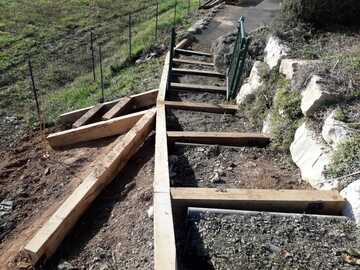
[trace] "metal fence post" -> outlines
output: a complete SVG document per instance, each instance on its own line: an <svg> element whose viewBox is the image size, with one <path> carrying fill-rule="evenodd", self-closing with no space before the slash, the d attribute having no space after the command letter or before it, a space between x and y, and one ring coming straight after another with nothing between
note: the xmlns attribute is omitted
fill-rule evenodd
<svg viewBox="0 0 360 270"><path fill-rule="evenodd" d="M93 80L96 81L96 74L95 59L95 53L93 33L91 30L90 34L91 44L92 61L93 76Z"/></svg>
<svg viewBox="0 0 360 270"><path fill-rule="evenodd" d="M158 28L159 12L159 4L157 0L156 5L156 14L155 29L155 42L157 42L158 34Z"/></svg>
<svg viewBox="0 0 360 270"><path fill-rule="evenodd" d="M131 13L129 13L128 18L128 25L129 29L128 27L129 34L128 32L129 38L129 59L131 59L132 55L132 32L131 34L132 30L132 20Z"/></svg>
<svg viewBox="0 0 360 270"><path fill-rule="evenodd" d="M33 73L32 65L31 60L30 56L28 60L29 72L32 85L32 90L34 97L36 105L38 115L38 119L41 124L41 114L40 107L37 94L37 90L35 84Z"/></svg>
<svg viewBox="0 0 360 270"><path fill-rule="evenodd" d="M173 25L176 26L176 17L177 13L176 15L177 7L177 0L175 0L174 9L174 20Z"/></svg>
<svg viewBox="0 0 360 270"><path fill-rule="evenodd" d="M191 0L188 0L188 16L190 14L191 6Z"/></svg>
<svg viewBox="0 0 360 270"><path fill-rule="evenodd" d="M100 103L103 103L105 99L104 98L104 86L103 75L102 58L102 53L101 46L99 43L99 60L100 68L101 84L101 91L102 97L101 95Z"/></svg>

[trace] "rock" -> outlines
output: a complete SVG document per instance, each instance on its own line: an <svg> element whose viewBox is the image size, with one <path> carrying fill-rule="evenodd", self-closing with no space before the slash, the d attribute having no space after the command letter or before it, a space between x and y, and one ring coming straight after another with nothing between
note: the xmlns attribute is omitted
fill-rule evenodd
<svg viewBox="0 0 360 270"><path fill-rule="evenodd" d="M69 270L78 269L74 267L69 263L70 262L65 261L63 262L61 262L57 267L58 270Z"/></svg>
<svg viewBox="0 0 360 270"><path fill-rule="evenodd" d="M282 44L279 38L274 36L270 36L264 52L265 54L264 60L267 65L272 69L278 65L281 59L287 56L290 50L286 45Z"/></svg>
<svg viewBox="0 0 360 270"><path fill-rule="evenodd" d="M231 56L233 51L234 44L236 39L236 34L237 33L233 32L226 35L221 36L217 39L215 41L212 45L212 51L214 55L214 62L216 71L220 72L221 73L226 73L227 68L230 64L231 60Z"/></svg>
<svg viewBox="0 0 360 270"><path fill-rule="evenodd" d="M148 210L147 209L147 214L149 218L152 218L153 216L154 211L153 206L150 206Z"/></svg>
<svg viewBox="0 0 360 270"><path fill-rule="evenodd" d="M237 105L238 104L242 104L246 102L248 102L255 98L255 97L258 92L265 84L265 77L269 72L269 67L264 63L260 61L256 61L251 71L249 78L248 78L246 83L242 86L236 98Z"/></svg>
<svg viewBox="0 0 360 270"><path fill-rule="evenodd" d="M350 138L353 132L351 130L344 122L336 120L335 118L336 112L334 109L326 119L323 126L322 131L322 136L325 141L334 149L340 144L344 142Z"/></svg>
<svg viewBox="0 0 360 270"><path fill-rule="evenodd" d="M314 65L320 63L320 61L314 60L308 60L290 59L283 59L281 62L280 66L279 71L281 74L285 75L286 79L291 80L292 80L295 73L299 68L301 66L309 66Z"/></svg>
<svg viewBox="0 0 360 270"><path fill-rule="evenodd" d="M352 183L345 188L340 193L347 201L346 205L343 211L343 214L355 220L358 225L360 225L360 179Z"/></svg>
<svg viewBox="0 0 360 270"><path fill-rule="evenodd" d="M263 126L262 131L263 134L269 134L267 135L271 134L272 130L271 121L272 116L271 112L269 112L263 122Z"/></svg>
<svg viewBox="0 0 360 270"><path fill-rule="evenodd" d="M339 96L336 94L325 90L323 84L321 84L321 78L317 75L313 75L310 80L310 81L307 85L305 90L301 93L302 97L301 104L301 110L305 116L310 116L322 106L326 104L335 102L339 100Z"/></svg>
<svg viewBox="0 0 360 270"><path fill-rule="evenodd" d="M337 182L325 179L324 172L326 168L330 163L330 149L326 146L316 140L316 136L314 132L307 127L305 122L296 130L295 137L290 147L292 159L296 165L300 168L302 179L310 183L313 187L326 190L336 188L337 186Z"/></svg>

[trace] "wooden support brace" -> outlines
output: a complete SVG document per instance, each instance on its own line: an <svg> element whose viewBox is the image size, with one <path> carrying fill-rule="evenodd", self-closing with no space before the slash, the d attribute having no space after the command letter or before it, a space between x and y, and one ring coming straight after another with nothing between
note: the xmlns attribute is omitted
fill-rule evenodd
<svg viewBox="0 0 360 270"><path fill-rule="evenodd" d="M219 145L232 146L251 146L264 147L270 143L270 137L266 136L262 134L254 133L226 132L207 132L185 131L167 131L168 140L174 142L179 142L201 144Z"/></svg>
<svg viewBox="0 0 360 270"><path fill-rule="evenodd" d="M208 57L212 57L212 54L205 52L197 51L182 49L175 49L175 52L180 54L189 55L203 56Z"/></svg>
<svg viewBox="0 0 360 270"><path fill-rule="evenodd" d="M226 95L227 88L226 87L222 87L206 85L189 84L179 83L171 83L171 90L182 91L187 91L202 92L206 92L218 94Z"/></svg>
<svg viewBox="0 0 360 270"><path fill-rule="evenodd" d="M151 90L138 94L132 95L129 97L133 99L133 110L135 109L139 109L154 105L155 105L158 92L158 89L153 89L155 90ZM59 121L62 123L66 124L71 123L75 121L85 114L88 111L94 107L95 106L91 106L86 108L85 108L65 113L59 116ZM104 104L105 111L109 110L121 100L122 99L118 99L111 101L102 103Z"/></svg>
<svg viewBox="0 0 360 270"><path fill-rule="evenodd" d="M223 78L226 76L223 74L215 71L203 70L186 69L178 68L173 68L172 71L173 72L177 74L189 75L193 75L211 77L218 77Z"/></svg>
<svg viewBox="0 0 360 270"><path fill-rule="evenodd" d="M174 60L173 58L173 62L176 64L181 64L198 65L214 67L215 66L214 63L208 62L199 61L184 59L179 59L175 58Z"/></svg>
<svg viewBox="0 0 360 270"><path fill-rule="evenodd" d="M105 105L102 103L100 103L96 105L89 110L83 115L72 125L74 129L84 125L89 124L93 122L98 118L100 117L100 115L104 113Z"/></svg>
<svg viewBox="0 0 360 270"><path fill-rule="evenodd" d="M121 98L119 102L112 107L107 113L102 116L103 120L109 120L113 118L129 112L132 108L132 98L128 97L123 97L125 98Z"/></svg>
<svg viewBox="0 0 360 270"><path fill-rule="evenodd" d="M179 207L194 207L217 208L245 210L260 211L286 212L297 213L305 213L331 215L341 215L342 210L345 205L345 201L338 191L299 190L275 190L253 189L226 189L222 191L215 188L171 188L171 193L173 204Z"/></svg>
<svg viewBox="0 0 360 270"><path fill-rule="evenodd" d="M117 175L143 143L147 136L152 131L155 117L155 110L149 110L123 138L118 138L113 144L108 154L102 160L95 163L95 166L90 173L41 228L24 248L25 253L30 256L34 265L40 260L49 258L55 251L67 234L76 223L82 215L100 193L112 180Z"/></svg>
<svg viewBox="0 0 360 270"><path fill-rule="evenodd" d="M187 110L204 112L215 113L234 113L238 110L238 106L236 105L220 104L202 103L190 102L184 101L186 102L176 101L165 101L166 108L175 109Z"/></svg>
<svg viewBox="0 0 360 270"><path fill-rule="evenodd" d="M109 120L91 124L77 128L63 131L57 133L51 134L47 137L49 144L54 148L66 146L71 145L77 143L89 141L102 138L109 137L122 134L126 132L132 128L136 123L147 111L139 112L119 117Z"/></svg>

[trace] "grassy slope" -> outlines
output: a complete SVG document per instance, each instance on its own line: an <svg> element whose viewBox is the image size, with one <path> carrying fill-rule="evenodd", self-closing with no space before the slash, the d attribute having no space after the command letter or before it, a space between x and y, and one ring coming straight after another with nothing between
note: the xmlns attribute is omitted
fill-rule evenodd
<svg viewBox="0 0 360 270"><path fill-rule="evenodd" d="M50 1L38 0L34 1L26 0L0 0L0 106L32 122L33 116L33 105L27 72L26 60L28 53L32 56L37 85L41 93L45 115L48 120L54 120L57 115L65 111L93 104L100 98L99 81L93 82L91 72L91 61L89 49L89 30L95 30L98 43L102 44L104 56L104 73L106 85L106 99L117 97L134 91L139 92L151 88L157 87L156 77L162 64L157 58L142 64L119 69L128 58L127 35L127 12L152 3L144 0L130 1L100 0L96 1L82 0ZM133 54L137 55L154 45L155 19L155 7L146 9L133 16ZM173 0L162 0L160 6L159 33L158 44L167 44L168 31L173 21ZM180 0L177 7L177 22L187 25L191 21L187 15L187 0ZM193 11L197 6L199 1L191 0L191 7Z"/></svg>

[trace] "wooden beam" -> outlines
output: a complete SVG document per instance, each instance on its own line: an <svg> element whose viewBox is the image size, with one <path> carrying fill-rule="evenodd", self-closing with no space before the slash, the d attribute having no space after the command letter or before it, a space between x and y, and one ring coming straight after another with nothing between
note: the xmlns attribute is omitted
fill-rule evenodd
<svg viewBox="0 0 360 270"><path fill-rule="evenodd" d="M165 100L168 83L169 77L170 59L170 53L169 51L166 55L163 68L161 79L160 83L159 90L157 98L157 104L160 102L164 102Z"/></svg>
<svg viewBox="0 0 360 270"><path fill-rule="evenodd" d="M166 108L174 109L187 110L204 112L217 113L235 113L238 109L238 105L221 104L201 103L191 102L185 101L186 102L177 101L165 101Z"/></svg>
<svg viewBox="0 0 360 270"><path fill-rule="evenodd" d="M76 121L72 126L73 128L77 128L87 124L89 124L93 122L98 118L100 117L100 115L104 113L105 105L102 103L100 103L96 105L89 110Z"/></svg>
<svg viewBox="0 0 360 270"><path fill-rule="evenodd" d="M338 191L299 190L275 190L253 189L227 189L220 191L215 188L171 188L172 201L175 206L188 207L222 208L229 209L282 212L303 213L334 215L341 215L342 210L345 205L345 201L340 195Z"/></svg>
<svg viewBox="0 0 360 270"><path fill-rule="evenodd" d="M148 110L119 117L109 120L91 124L77 128L63 131L57 133L51 134L47 137L49 144L54 148L61 147L87 141L123 134L132 128L136 123Z"/></svg>
<svg viewBox="0 0 360 270"><path fill-rule="evenodd" d="M187 38L186 38L182 40L175 46L175 49L182 49L188 45L190 42L191 44L191 40Z"/></svg>
<svg viewBox="0 0 360 270"><path fill-rule="evenodd" d="M223 74L215 71L203 70L187 69L177 68L173 68L172 71L173 72L177 74L189 75L193 75L211 77L218 77L223 78L226 76Z"/></svg>
<svg viewBox="0 0 360 270"><path fill-rule="evenodd" d="M174 227L171 201L170 197L170 193L154 193L154 270L177 270L176 253L176 247Z"/></svg>
<svg viewBox="0 0 360 270"><path fill-rule="evenodd" d="M107 113L103 115L102 119L105 120L109 120L113 118L129 112L132 108L132 98L128 97L123 97L125 98L120 99L120 101L111 108Z"/></svg>
<svg viewBox="0 0 360 270"><path fill-rule="evenodd" d="M179 59L175 58L174 60L173 58L173 62L177 64L181 64L198 65L214 67L215 66L214 63L208 62L199 61L184 59Z"/></svg>
<svg viewBox="0 0 360 270"><path fill-rule="evenodd" d="M109 152L101 161L95 162L90 173L65 201L27 244L24 249L25 253L30 256L34 265L41 259L49 258L55 251L67 234L76 223L82 215L100 193L117 175L143 143L147 136L152 131L156 112L151 110L146 113L130 131L122 138L118 138L112 145Z"/></svg>
<svg viewBox="0 0 360 270"><path fill-rule="evenodd" d="M212 57L213 55L209 53L205 52L197 51L182 49L175 49L175 52L180 54L189 55L203 56L208 57Z"/></svg>
<svg viewBox="0 0 360 270"><path fill-rule="evenodd" d="M202 92L206 92L218 94L226 95L226 91L227 89L226 87L222 87L206 85L189 84L181 83L171 83L171 90L182 91L189 91Z"/></svg>
<svg viewBox="0 0 360 270"><path fill-rule="evenodd" d="M153 89L155 90L150 90L142 93L129 96L129 97L133 99L133 110L135 109L139 109L150 106L155 105L156 101L156 97L158 92L158 89ZM65 113L59 116L59 121L62 123L67 124L72 123L78 119L88 111L95 106L91 106L89 107L88 107L73 111ZM120 99L116 99L112 101L104 102L105 111L109 110L121 100L121 97Z"/></svg>
<svg viewBox="0 0 360 270"><path fill-rule="evenodd" d="M174 142L194 143L203 144L219 145L234 146L253 146L264 147L270 143L270 137L257 133L251 133L229 132L207 132L185 131L167 131L168 140Z"/></svg>

